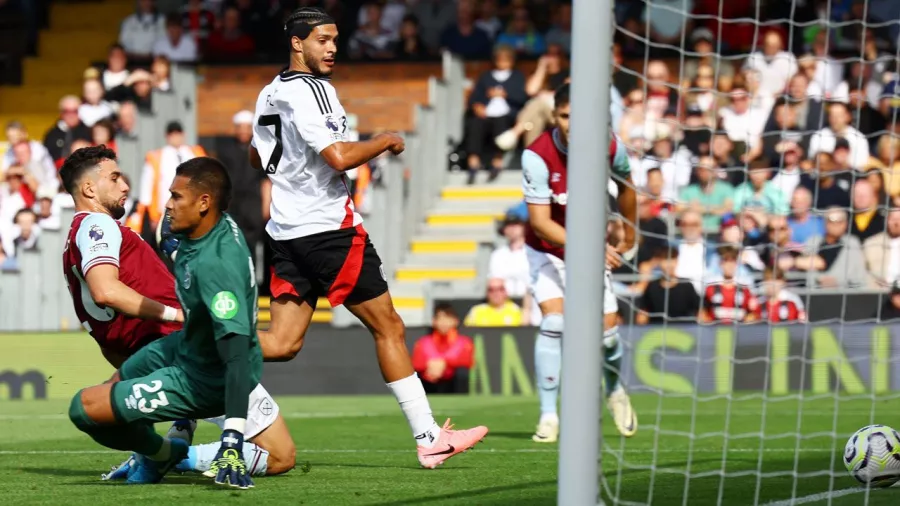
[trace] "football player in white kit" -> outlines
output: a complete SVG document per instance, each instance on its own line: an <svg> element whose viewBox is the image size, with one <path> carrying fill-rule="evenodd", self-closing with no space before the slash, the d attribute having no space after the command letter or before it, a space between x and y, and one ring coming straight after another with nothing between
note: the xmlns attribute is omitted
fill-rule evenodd
<svg viewBox="0 0 900 506"><path fill-rule="evenodd" d="M541 413L533 441L543 443L557 442L559 432L559 422L557 406L561 368L561 351L564 323L563 312L566 274L564 259L567 231L566 224L568 141L570 104L568 84L564 84L555 93L554 115L558 126L537 138L523 153L523 189L529 212L529 226L526 233L526 250L531 276L531 290L541 309L542 320L535 346L535 366ZM608 245L605 257L607 267L604 300L604 325L603 346L605 358L604 375L608 405L618 431L625 437L633 436L637 429L637 418L619 378L623 349L618 332L618 305L611 288L610 269L620 265L622 256L630 259L635 254L636 193L630 179L630 168L624 146L614 137L609 146L611 182L617 192L616 200L624 218L624 223L613 223L605 227L608 231Z"/></svg>
<svg viewBox="0 0 900 506"><path fill-rule="evenodd" d="M290 50L290 65L260 92L256 105L253 140L250 155L252 166L264 170L272 183L271 217L265 229L273 252L271 330L258 333L265 360L290 360L299 352L319 296L327 297L332 306L343 304L371 330L382 375L408 420L417 445L419 464L432 469L447 459L476 445L489 431L482 426L466 430L451 430L448 420L443 427L437 425L420 379L416 375L406 346L404 325L393 305L383 267L350 197L346 172L387 151L397 155L404 150L404 140L395 133L384 133L362 142L347 141L347 117L329 77L335 64L337 29L335 21L319 8L302 8L293 12L283 25Z"/></svg>

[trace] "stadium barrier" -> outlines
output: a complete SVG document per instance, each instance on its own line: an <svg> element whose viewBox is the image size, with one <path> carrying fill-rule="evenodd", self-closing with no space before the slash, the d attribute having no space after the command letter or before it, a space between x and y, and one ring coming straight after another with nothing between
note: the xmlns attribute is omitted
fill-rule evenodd
<svg viewBox="0 0 900 506"><path fill-rule="evenodd" d="M635 327L625 328L621 336L627 349L622 371L632 393L661 393L667 395L726 395L736 391L765 391L774 396L803 391L821 395L837 391L851 395L871 395L900 390L900 327L868 324L814 325L773 326L712 326L682 325ZM70 334L0 335L0 400L67 398L86 385L103 382L113 371L88 335ZM312 326L301 353L291 362L265 364L263 382L273 395L385 394L370 334L362 328L337 329L324 325ZM535 328L474 328L461 330L475 340L475 365L469 375L470 395L533 395L535 391L533 373ZM430 329L410 328L406 335L409 348Z"/></svg>

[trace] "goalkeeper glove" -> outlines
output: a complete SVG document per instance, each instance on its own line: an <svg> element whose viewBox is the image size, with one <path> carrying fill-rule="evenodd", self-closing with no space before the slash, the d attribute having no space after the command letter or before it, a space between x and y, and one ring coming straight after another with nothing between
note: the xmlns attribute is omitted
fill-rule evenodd
<svg viewBox="0 0 900 506"><path fill-rule="evenodd" d="M178 248L181 240L171 231L171 218L168 213L165 213L158 225L156 233L156 238L159 250L168 258L174 262Z"/></svg>
<svg viewBox="0 0 900 506"><path fill-rule="evenodd" d="M205 476L214 478L216 484L225 485L241 489L255 487L249 475L242 453L243 441L243 434L234 430L224 430L222 434L220 448L208 471L204 472Z"/></svg>

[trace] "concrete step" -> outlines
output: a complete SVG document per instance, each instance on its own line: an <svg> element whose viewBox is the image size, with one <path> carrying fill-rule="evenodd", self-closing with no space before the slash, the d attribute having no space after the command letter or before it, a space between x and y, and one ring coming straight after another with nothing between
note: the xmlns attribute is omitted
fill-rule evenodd
<svg viewBox="0 0 900 506"><path fill-rule="evenodd" d="M100 9L96 2L88 3L52 3L50 14L50 25L53 30L70 30L74 29L104 31L118 31L122 21L135 10L134 2L114 2L106 1Z"/></svg>
<svg viewBox="0 0 900 506"><path fill-rule="evenodd" d="M450 240L493 241L496 237L497 232L495 224L479 224L467 226L447 227L432 227L425 223L422 223L419 228L418 233L413 240L437 240L437 241Z"/></svg>
<svg viewBox="0 0 900 506"><path fill-rule="evenodd" d="M406 264L438 268L451 267L469 267L475 265L476 261L476 252L471 252L463 253L455 252L407 253L403 263Z"/></svg>
<svg viewBox="0 0 900 506"><path fill-rule="evenodd" d="M474 240L456 239L442 239L434 240L426 238L415 238L410 245L410 252L417 255L436 255L440 256L450 254L455 254L460 255L473 253L477 250L478 242Z"/></svg>
<svg viewBox="0 0 900 506"><path fill-rule="evenodd" d="M421 288L418 294L411 292L405 296L392 294L395 307L407 309L422 309L425 305L424 300L421 295ZM322 297L317 300L316 311L329 311L333 308L327 298ZM270 297L263 296L259 298L259 307L260 311L269 310L271 301Z"/></svg>
<svg viewBox="0 0 900 506"><path fill-rule="evenodd" d="M9 112L0 107L4 111L0 113L0 125L5 127L9 122L14 120L22 122L29 134L30 138L41 141L48 130L53 127L59 117L55 111L51 113L23 114ZM54 103L54 108L58 103L58 97ZM2 96L2 91L0 91L0 96Z"/></svg>
<svg viewBox="0 0 900 506"><path fill-rule="evenodd" d="M504 215L510 207L518 204L519 199L471 200L457 200L439 199L432 207L429 211L432 213L454 213Z"/></svg>
<svg viewBox="0 0 900 506"><path fill-rule="evenodd" d="M7 114L11 113L34 114L42 113L58 115L58 102L64 95L73 94L80 97L81 91L79 84L81 76L77 75L74 83L66 84L69 78L63 78L62 84L57 83L34 86L13 87L9 86L0 86L0 110ZM29 132L36 138L40 135L36 132Z"/></svg>
<svg viewBox="0 0 900 506"><path fill-rule="evenodd" d="M395 279L399 281L434 281L474 280L477 274L474 265L462 267L432 267L424 265L408 264L402 264L397 270L395 274Z"/></svg>
<svg viewBox="0 0 900 506"><path fill-rule="evenodd" d="M520 170L504 170L493 183L487 183L488 171L481 171L476 178L476 183L474 187L484 186L487 187L521 186L522 182L522 174ZM451 172L448 176L447 186L466 186L468 175L466 172Z"/></svg>
<svg viewBox="0 0 900 506"><path fill-rule="evenodd" d="M437 211L429 212L426 218L426 224L433 227L469 227L475 225L495 226L499 220L502 220L505 214L503 210L491 212L490 211L476 212L448 211Z"/></svg>
<svg viewBox="0 0 900 506"><path fill-rule="evenodd" d="M23 60L23 77L24 87L38 86L59 83L60 81L78 83L83 75L84 70L88 68L92 62L88 59L79 57L79 55L72 55L62 59L52 59L44 57L28 57Z"/></svg>
<svg viewBox="0 0 900 506"><path fill-rule="evenodd" d="M441 190L441 198L447 200L461 200L465 201L474 200L509 200L517 202L523 198L522 186L493 186L479 185L477 186L448 186Z"/></svg>

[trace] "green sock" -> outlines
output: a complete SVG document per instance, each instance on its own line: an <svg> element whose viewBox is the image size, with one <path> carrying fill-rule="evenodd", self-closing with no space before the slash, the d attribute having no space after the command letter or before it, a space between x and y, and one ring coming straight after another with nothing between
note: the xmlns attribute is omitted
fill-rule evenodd
<svg viewBox="0 0 900 506"><path fill-rule="evenodd" d="M150 424L138 422L124 425L97 426L85 432L99 444L112 449L124 451L131 451L148 456L154 456L163 450L164 438L155 432Z"/></svg>

